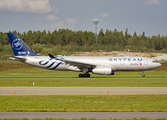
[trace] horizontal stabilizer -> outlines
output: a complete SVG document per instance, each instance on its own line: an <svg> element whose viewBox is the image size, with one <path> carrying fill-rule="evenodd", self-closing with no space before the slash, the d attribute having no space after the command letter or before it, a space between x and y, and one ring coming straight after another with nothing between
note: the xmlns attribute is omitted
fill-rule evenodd
<svg viewBox="0 0 167 120"><path fill-rule="evenodd" d="M22 62L24 62L28 59L15 56L13 56L5 55L11 58L10 59Z"/></svg>

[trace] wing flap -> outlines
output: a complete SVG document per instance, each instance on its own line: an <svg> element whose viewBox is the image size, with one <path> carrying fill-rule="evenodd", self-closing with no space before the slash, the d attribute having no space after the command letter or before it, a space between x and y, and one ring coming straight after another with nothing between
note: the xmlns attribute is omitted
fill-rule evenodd
<svg viewBox="0 0 167 120"><path fill-rule="evenodd" d="M87 63L77 61L67 60L63 60L64 63L74 66L77 66L79 68L94 68L98 65ZM60 58L59 60L61 60Z"/></svg>

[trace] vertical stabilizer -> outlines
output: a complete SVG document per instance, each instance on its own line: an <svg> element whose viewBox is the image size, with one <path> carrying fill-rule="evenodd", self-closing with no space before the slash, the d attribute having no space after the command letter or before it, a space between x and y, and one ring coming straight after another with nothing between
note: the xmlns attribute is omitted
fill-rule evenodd
<svg viewBox="0 0 167 120"><path fill-rule="evenodd" d="M7 33L9 39L13 52L15 56L39 56L39 55L33 52L20 38L14 33Z"/></svg>

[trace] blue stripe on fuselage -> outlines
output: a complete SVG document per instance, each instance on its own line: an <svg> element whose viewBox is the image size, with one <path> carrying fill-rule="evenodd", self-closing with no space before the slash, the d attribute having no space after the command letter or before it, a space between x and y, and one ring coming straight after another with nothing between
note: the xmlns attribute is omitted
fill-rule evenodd
<svg viewBox="0 0 167 120"><path fill-rule="evenodd" d="M43 60L38 63L41 65L45 65L50 61L48 61L43 64L41 63L46 60Z"/></svg>
<svg viewBox="0 0 167 120"><path fill-rule="evenodd" d="M55 67L50 70L53 70L55 69L61 64L63 63L61 62L59 63L55 66Z"/></svg>
<svg viewBox="0 0 167 120"><path fill-rule="evenodd" d="M47 67L45 68L49 68L56 62L54 62Z"/></svg>

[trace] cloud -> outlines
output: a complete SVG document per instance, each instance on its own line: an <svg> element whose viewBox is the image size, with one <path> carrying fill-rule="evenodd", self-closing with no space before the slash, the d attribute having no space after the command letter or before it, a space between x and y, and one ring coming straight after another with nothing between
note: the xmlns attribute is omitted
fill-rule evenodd
<svg viewBox="0 0 167 120"><path fill-rule="evenodd" d="M74 18L67 18L65 22L66 22L66 23L71 25L78 24L78 19Z"/></svg>
<svg viewBox="0 0 167 120"><path fill-rule="evenodd" d="M68 18L64 21L60 21L46 24L47 25L41 25L36 27L39 29L46 29L52 31L56 29L64 29L62 28L67 29L75 29L76 28L76 24L78 24L78 19L74 18Z"/></svg>
<svg viewBox="0 0 167 120"><path fill-rule="evenodd" d="M47 20L54 21L59 20L59 17L56 16L52 14L50 15L46 15L45 18Z"/></svg>
<svg viewBox="0 0 167 120"><path fill-rule="evenodd" d="M0 0L0 10L7 10L11 12L26 12L37 13L42 14L51 12L53 10L49 3L49 0Z"/></svg>
<svg viewBox="0 0 167 120"><path fill-rule="evenodd" d="M108 15L110 14L104 13L100 16L103 18L106 18L110 16Z"/></svg>
<svg viewBox="0 0 167 120"><path fill-rule="evenodd" d="M142 2L146 5L158 4L162 4L157 0L149 0L145 2Z"/></svg>
<svg viewBox="0 0 167 120"><path fill-rule="evenodd" d="M41 17L37 17L34 19L38 20L41 20Z"/></svg>
<svg viewBox="0 0 167 120"><path fill-rule="evenodd" d="M53 6L54 13L59 13L60 12L57 7Z"/></svg>

